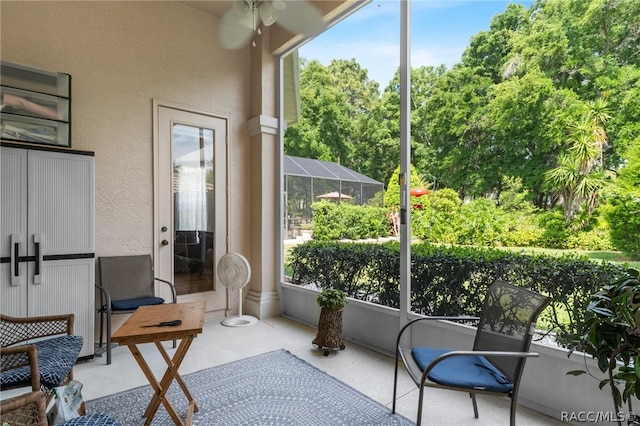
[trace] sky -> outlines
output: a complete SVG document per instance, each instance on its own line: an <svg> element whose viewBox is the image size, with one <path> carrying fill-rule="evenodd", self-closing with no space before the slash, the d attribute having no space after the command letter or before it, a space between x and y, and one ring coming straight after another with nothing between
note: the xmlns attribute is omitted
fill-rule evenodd
<svg viewBox="0 0 640 426"><path fill-rule="evenodd" d="M368 4L306 44L299 49L299 57L311 60L317 60L324 65L329 65L332 59L355 59L364 68L368 70L369 79L379 82L381 90L387 86L399 66L400 31L399 26L400 4L398 0L373 0ZM528 8L533 4L531 0L411 0L411 67L444 65L449 68L459 61L472 36L479 32L488 30L493 16L504 11L509 3L520 3Z"/></svg>

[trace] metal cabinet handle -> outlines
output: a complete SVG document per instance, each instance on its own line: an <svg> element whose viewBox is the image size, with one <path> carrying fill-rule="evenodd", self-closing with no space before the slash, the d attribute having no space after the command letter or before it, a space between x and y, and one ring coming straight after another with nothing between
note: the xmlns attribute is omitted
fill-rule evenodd
<svg viewBox="0 0 640 426"><path fill-rule="evenodd" d="M35 255L36 259L34 276L33 281L34 284L42 284L42 278L41 274L43 267L43 261L42 238L42 234L34 234L33 236L35 248Z"/></svg>
<svg viewBox="0 0 640 426"><path fill-rule="evenodd" d="M20 284L19 279L20 274L19 261L20 238L20 234L11 234L11 248L10 252L12 269L11 278L11 286L17 286Z"/></svg>

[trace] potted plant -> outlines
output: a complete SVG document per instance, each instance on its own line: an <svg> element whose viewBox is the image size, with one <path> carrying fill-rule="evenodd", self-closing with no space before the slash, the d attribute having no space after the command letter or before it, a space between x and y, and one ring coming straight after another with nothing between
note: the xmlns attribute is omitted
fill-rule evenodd
<svg viewBox="0 0 640 426"><path fill-rule="evenodd" d="M317 335L312 342L315 346L324 351L324 355L328 356L330 350L345 349L342 333L342 314L344 306L348 303L346 291L333 288L326 288L321 291L316 300L321 309Z"/></svg>
<svg viewBox="0 0 640 426"><path fill-rule="evenodd" d="M628 276L603 287L591 296L583 324L581 325L579 334L572 344L569 355L576 349L597 358L598 366L602 373L607 373L607 378L601 379L599 385L601 389L609 385L616 413L620 412L624 403L628 401L629 413L632 413L631 398L640 399L640 283L638 270L629 269ZM589 371L575 370L567 373L573 375L589 374L594 377ZM620 418L617 423L621 425Z"/></svg>

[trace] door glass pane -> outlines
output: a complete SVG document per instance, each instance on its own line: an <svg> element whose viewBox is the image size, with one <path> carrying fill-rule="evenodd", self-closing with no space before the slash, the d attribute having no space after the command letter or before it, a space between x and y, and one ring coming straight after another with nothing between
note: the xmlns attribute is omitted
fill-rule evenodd
<svg viewBox="0 0 640 426"><path fill-rule="evenodd" d="M174 281L178 296L214 290L214 252L213 248L214 212L214 130L174 123L172 133L174 224L175 235L174 244Z"/></svg>

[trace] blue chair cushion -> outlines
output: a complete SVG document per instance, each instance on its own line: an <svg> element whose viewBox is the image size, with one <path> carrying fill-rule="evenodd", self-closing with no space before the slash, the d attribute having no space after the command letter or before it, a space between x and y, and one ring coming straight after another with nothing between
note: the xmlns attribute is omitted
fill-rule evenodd
<svg viewBox="0 0 640 426"><path fill-rule="evenodd" d="M123 426L106 413L96 413L85 416L83 416L65 421L58 426Z"/></svg>
<svg viewBox="0 0 640 426"><path fill-rule="evenodd" d="M135 310L141 306L153 305L164 304L164 298L154 297L141 297L139 298L126 299L118 300L112 300L111 305L112 311L128 311Z"/></svg>
<svg viewBox="0 0 640 426"><path fill-rule="evenodd" d="M432 369L428 375L429 380L442 385L458 387L469 389L480 389L499 392L509 392L513 390L513 385L510 380L483 356L453 356L440 362ZM447 349L420 347L414 347L411 352L415 361L423 371L435 358L453 350Z"/></svg>
<svg viewBox="0 0 640 426"><path fill-rule="evenodd" d="M36 346L41 385L49 389L60 386L67 376L75 364L83 344L83 340L81 336L69 335L65 335L46 339L31 343ZM0 385L2 388L7 387L30 386L31 382L31 376L29 364L20 368L8 370L0 374Z"/></svg>

